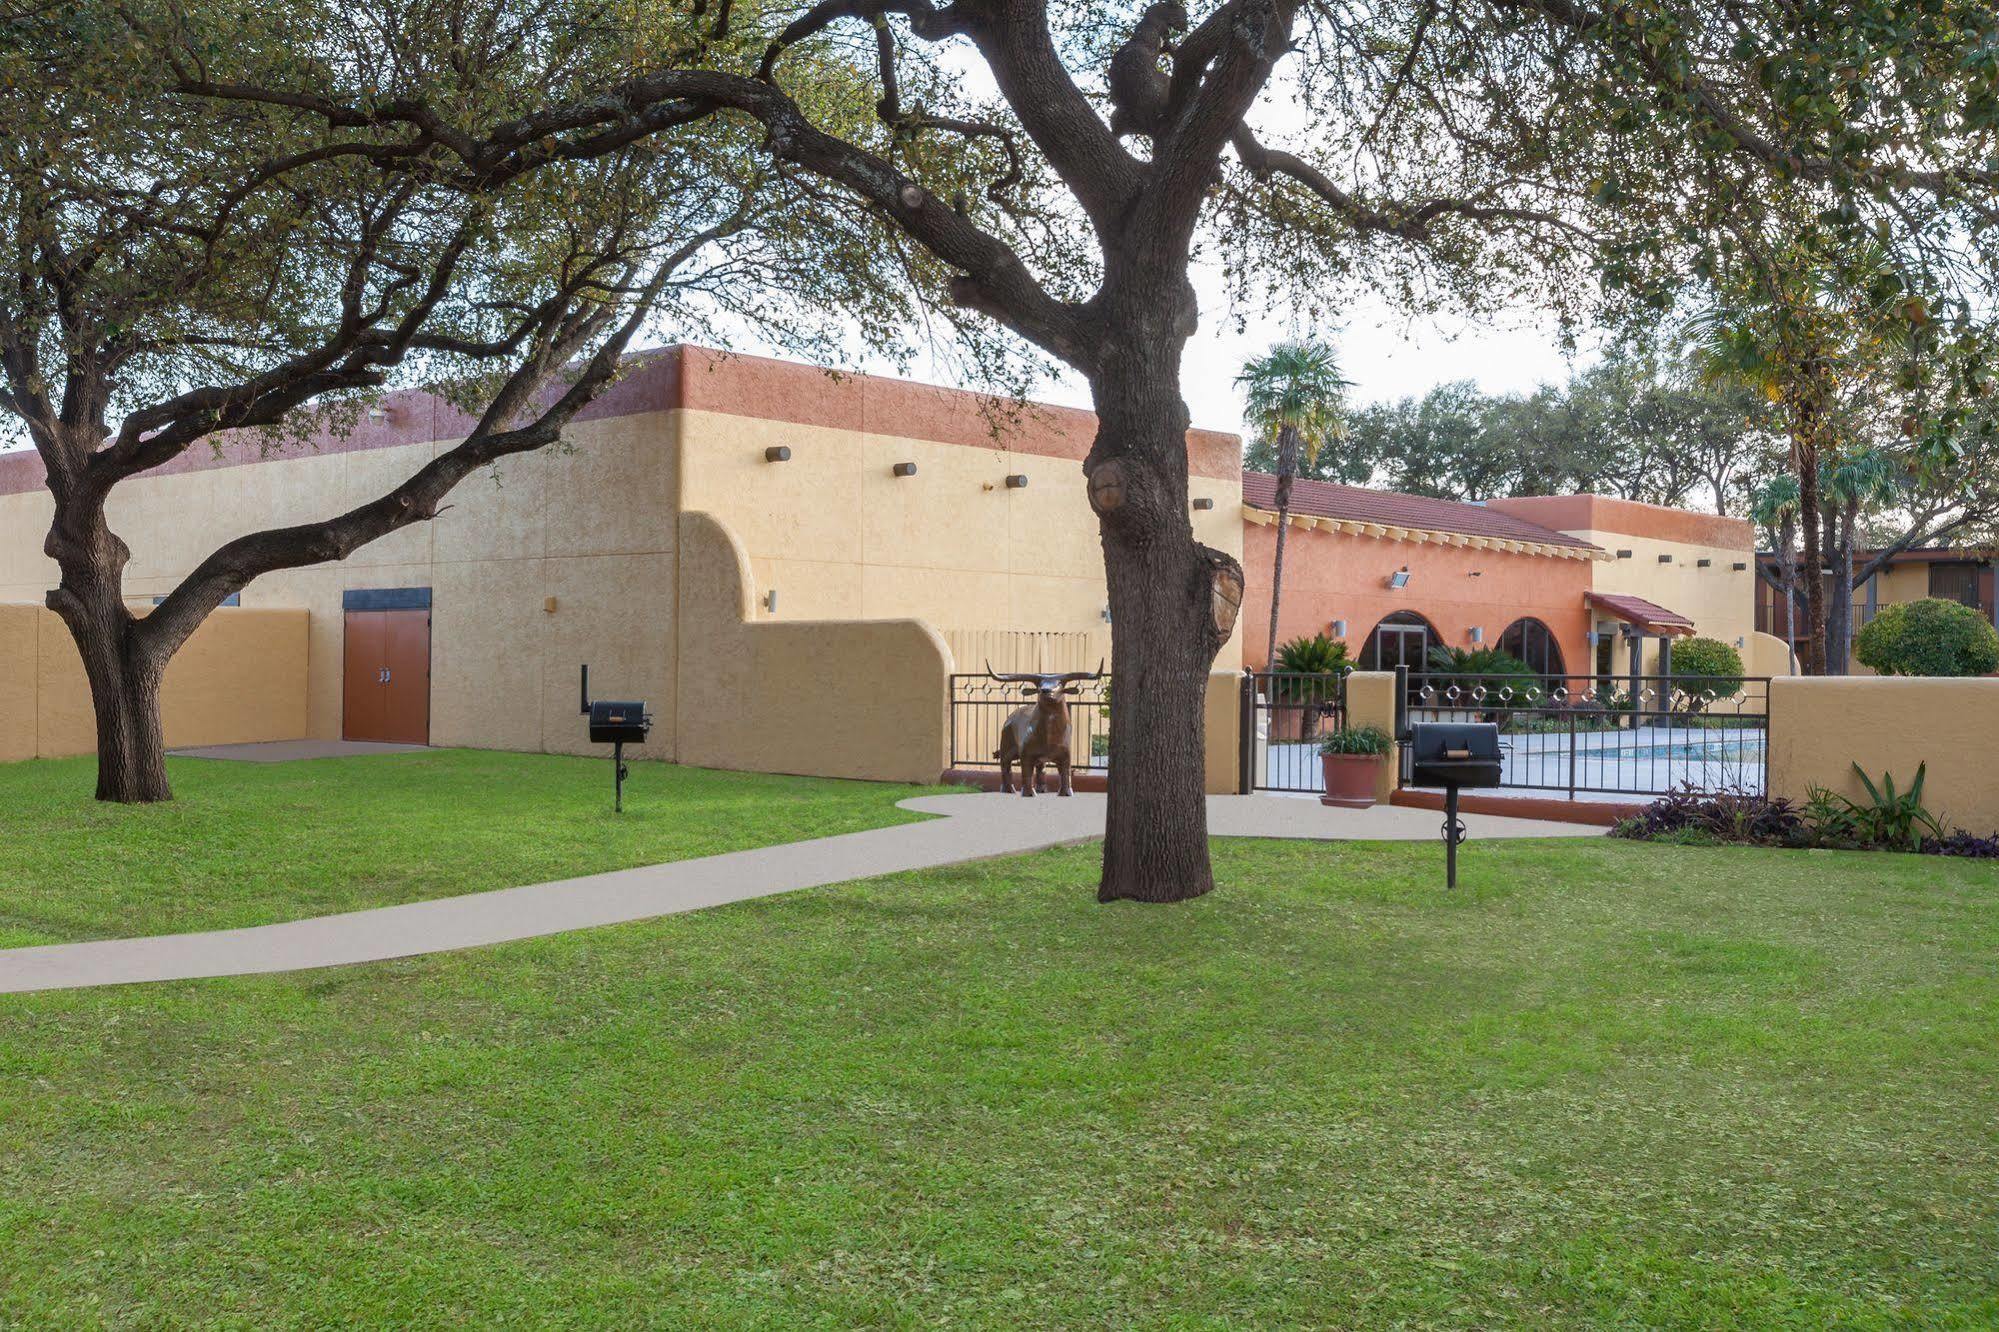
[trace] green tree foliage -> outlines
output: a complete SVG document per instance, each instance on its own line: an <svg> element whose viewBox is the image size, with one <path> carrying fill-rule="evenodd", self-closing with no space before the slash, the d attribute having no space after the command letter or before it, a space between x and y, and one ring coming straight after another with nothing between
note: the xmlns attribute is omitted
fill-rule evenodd
<svg viewBox="0 0 1999 1332"><path fill-rule="evenodd" d="M1721 640L1702 635L1675 640L1671 648L1671 674L1674 685L1692 699L1694 712L1716 702L1734 698L1741 694L1744 663L1735 646Z"/></svg>
<svg viewBox="0 0 1999 1332"><path fill-rule="evenodd" d="M1856 654L1861 663L1885 675L1963 677L1989 675L1999 671L1999 635L1991 622L1975 609L1950 600L1928 598L1886 606L1858 632Z"/></svg>

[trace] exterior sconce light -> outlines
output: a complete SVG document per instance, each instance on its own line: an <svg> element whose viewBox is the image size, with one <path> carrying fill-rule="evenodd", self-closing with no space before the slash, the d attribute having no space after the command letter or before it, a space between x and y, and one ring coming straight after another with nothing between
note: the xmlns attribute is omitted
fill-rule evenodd
<svg viewBox="0 0 1999 1332"><path fill-rule="evenodd" d="M771 614L776 614L778 602L778 595L777 590L773 588L767 592L763 600L766 611Z"/></svg>
<svg viewBox="0 0 1999 1332"><path fill-rule="evenodd" d="M1746 648L1746 642L1745 636L1738 636L1735 642L1735 646L1739 649Z"/></svg>
<svg viewBox="0 0 1999 1332"><path fill-rule="evenodd" d="M765 450L764 455L767 462L774 463L789 461L793 453L788 446L771 446Z"/></svg>
<svg viewBox="0 0 1999 1332"><path fill-rule="evenodd" d="M1024 474L1009 474L1004 481L1007 489L1018 489L1025 488L1028 484L1028 477Z"/></svg>
<svg viewBox="0 0 1999 1332"><path fill-rule="evenodd" d="M1673 562L1673 556L1670 554L1662 554L1657 557L1657 562L1661 564L1669 564Z"/></svg>
<svg viewBox="0 0 1999 1332"><path fill-rule="evenodd" d="M1469 635L1470 641L1474 644L1483 644L1483 630L1482 626L1472 626L1469 630Z"/></svg>
<svg viewBox="0 0 1999 1332"><path fill-rule="evenodd" d="M1104 622L1108 623L1112 621L1112 613L1109 607L1105 606L1100 612L1101 618Z"/></svg>
<svg viewBox="0 0 1999 1332"><path fill-rule="evenodd" d="M1216 506L1213 497L1199 497L1192 500L1191 507L1195 510L1211 510Z"/></svg>
<svg viewBox="0 0 1999 1332"><path fill-rule="evenodd" d="M1597 646L1601 636L1597 631L1592 629L1586 632L1585 637L1586 646L1593 652Z"/></svg>
<svg viewBox="0 0 1999 1332"><path fill-rule="evenodd" d="M545 614L554 614L558 611L559 605L558 598L552 596L545 598L544 607Z"/></svg>
<svg viewBox="0 0 1999 1332"><path fill-rule="evenodd" d="M1475 578L1482 577L1482 570L1473 570L1468 573L1469 577Z"/></svg>
<svg viewBox="0 0 1999 1332"><path fill-rule="evenodd" d="M898 462L893 465L892 473L895 477L904 478L915 475L917 471L917 465L913 462Z"/></svg>
<svg viewBox="0 0 1999 1332"><path fill-rule="evenodd" d="M1408 586L1410 579L1410 570L1405 566L1390 575L1386 585L1392 589L1400 590Z"/></svg>
<svg viewBox="0 0 1999 1332"><path fill-rule="evenodd" d="M1342 618L1331 621L1330 630L1331 637L1338 639L1344 639L1348 631L1348 622Z"/></svg>
<svg viewBox="0 0 1999 1332"><path fill-rule="evenodd" d="M1633 557L1633 551L1629 549L1621 549L1616 551L1616 558L1621 559L1629 559Z"/></svg>
<svg viewBox="0 0 1999 1332"><path fill-rule="evenodd" d="M1697 567L1702 568L1712 567L1712 559L1703 558L1697 560Z"/></svg>

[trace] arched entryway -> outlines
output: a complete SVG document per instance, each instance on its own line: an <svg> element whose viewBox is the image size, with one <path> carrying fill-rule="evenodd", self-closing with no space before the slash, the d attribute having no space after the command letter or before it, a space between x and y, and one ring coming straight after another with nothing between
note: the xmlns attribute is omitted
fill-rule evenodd
<svg viewBox="0 0 1999 1332"><path fill-rule="evenodd" d="M1544 623L1533 617L1521 617L1508 626L1501 636L1497 645L1499 650L1524 662L1539 675L1549 680L1558 681L1566 675L1564 658L1554 634Z"/></svg>
<svg viewBox="0 0 1999 1332"><path fill-rule="evenodd" d="M1364 645L1361 658L1364 669L1390 671L1399 666L1407 666L1412 673L1427 670L1428 651L1441 640L1430 623L1418 612L1404 610L1393 613L1383 618L1370 634Z"/></svg>

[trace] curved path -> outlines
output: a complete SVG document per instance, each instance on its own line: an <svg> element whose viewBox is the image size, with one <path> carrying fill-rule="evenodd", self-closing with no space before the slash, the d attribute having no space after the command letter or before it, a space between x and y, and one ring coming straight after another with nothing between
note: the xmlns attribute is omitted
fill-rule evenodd
<svg viewBox="0 0 1999 1332"><path fill-rule="evenodd" d="M0 993L287 971L383 960L492 944L681 912L800 889L1092 840L1103 833L1104 796L1023 799L989 793L913 797L900 807L943 817L885 828L535 885L245 928L0 950ZM1439 837L1437 812L1388 806L1359 811L1328 808L1306 798L1219 796L1208 798L1211 835L1328 840L1430 840ZM1492 816L1464 816L1473 838L1601 835L1601 829Z"/></svg>

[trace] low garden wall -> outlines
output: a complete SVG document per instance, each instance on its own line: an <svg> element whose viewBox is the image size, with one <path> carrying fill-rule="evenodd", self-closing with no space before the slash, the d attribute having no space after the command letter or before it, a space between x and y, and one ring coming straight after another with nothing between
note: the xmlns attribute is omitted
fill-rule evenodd
<svg viewBox="0 0 1999 1332"><path fill-rule="evenodd" d="M679 520L679 616L675 760L687 765L752 771L919 783L935 783L948 761L950 651L936 631L918 620L758 620L758 599L746 551L732 532L709 513L685 512Z"/></svg>
<svg viewBox="0 0 1999 1332"><path fill-rule="evenodd" d="M169 748L297 739L307 735L307 611L286 609L222 608L212 614L172 659L162 685L162 723ZM0 761L65 757L95 752L95 726L85 673L69 632L55 614L38 605L0 605Z"/></svg>
<svg viewBox="0 0 1999 1332"><path fill-rule="evenodd" d="M1802 803L1811 787L1820 786L1856 799L1866 794L1851 766L1857 762L1877 783L1883 771L1892 772L1900 789L1913 780L1919 765L1928 765L1924 803L1946 827L1958 826L1981 835L1999 831L1999 678L1953 679L1896 677L1792 677L1773 680L1770 689L1769 791Z"/></svg>

